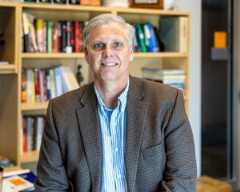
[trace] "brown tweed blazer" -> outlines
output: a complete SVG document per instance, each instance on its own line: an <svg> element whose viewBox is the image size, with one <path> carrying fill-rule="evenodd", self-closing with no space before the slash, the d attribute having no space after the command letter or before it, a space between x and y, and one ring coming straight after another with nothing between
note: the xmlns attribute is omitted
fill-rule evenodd
<svg viewBox="0 0 240 192"><path fill-rule="evenodd" d="M191 128L184 109L184 103L181 91L162 84L130 77L130 81L127 105L127 130L125 156L128 192L194 192L195 188L196 166L193 139ZM79 89L66 94L50 101L47 114L47 125L44 131L38 166L38 178L36 184L36 191L43 192L60 192L65 191L88 192L100 192L101 186L102 152L101 139L95 94L92 83Z"/></svg>

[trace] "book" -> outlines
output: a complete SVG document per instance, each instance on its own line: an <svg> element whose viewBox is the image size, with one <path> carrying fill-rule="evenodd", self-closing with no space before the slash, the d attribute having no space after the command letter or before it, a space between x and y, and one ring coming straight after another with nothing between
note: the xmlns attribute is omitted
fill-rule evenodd
<svg viewBox="0 0 240 192"><path fill-rule="evenodd" d="M82 23L79 21L74 21L73 24L73 42L74 40L73 46L74 52L79 52L81 51L82 43L82 33L83 23Z"/></svg>
<svg viewBox="0 0 240 192"><path fill-rule="evenodd" d="M40 3L51 3L51 0L39 0Z"/></svg>
<svg viewBox="0 0 240 192"><path fill-rule="evenodd" d="M96 6L100 6L101 2L100 0L80 0L80 4L83 5Z"/></svg>
<svg viewBox="0 0 240 192"><path fill-rule="evenodd" d="M127 0L103 0L103 6L108 7L129 7L129 1Z"/></svg>
<svg viewBox="0 0 240 192"><path fill-rule="evenodd" d="M66 0L53 0L54 3L61 4L66 4Z"/></svg>
<svg viewBox="0 0 240 192"><path fill-rule="evenodd" d="M142 27L142 25L138 23L135 25L136 31L135 29L136 33L137 41L141 52L147 52L147 49L145 44L145 40L144 33Z"/></svg>
<svg viewBox="0 0 240 192"><path fill-rule="evenodd" d="M71 41L72 37L72 32L71 21L66 21L66 45L65 52L68 53L72 53L73 49L72 50L72 45Z"/></svg>
<svg viewBox="0 0 240 192"><path fill-rule="evenodd" d="M35 26L35 17L32 15L31 14L27 14L27 16L29 23L29 48L28 52L39 52L39 45L37 44L37 40Z"/></svg>
<svg viewBox="0 0 240 192"><path fill-rule="evenodd" d="M44 127L44 117L40 116L38 116L36 117L35 132L35 148L38 152L40 149L42 138Z"/></svg>
<svg viewBox="0 0 240 192"><path fill-rule="evenodd" d="M34 73L32 69L27 69L26 72L26 82L27 98L27 102L30 103L35 103L35 92L34 77Z"/></svg>
<svg viewBox="0 0 240 192"><path fill-rule="evenodd" d="M188 22L187 18L182 16L183 17L176 17L170 16L172 17L162 17L159 22L160 22L160 28L159 26L161 40L163 41L165 49L165 51L172 52L186 52L188 48L188 43L187 39L188 33L188 26L187 22Z"/></svg>
<svg viewBox="0 0 240 192"><path fill-rule="evenodd" d="M53 22L48 20L47 22L46 20L47 29L46 27L47 33L47 52L50 53L52 52L52 49L53 45L52 47L53 37L52 39L53 31L52 33L53 27Z"/></svg>
<svg viewBox="0 0 240 192"><path fill-rule="evenodd" d="M22 21L23 25L22 29L23 39L23 48L24 52L28 52L29 50L30 45L29 40L29 22L27 16L27 14L23 12L22 17Z"/></svg>
<svg viewBox="0 0 240 192"><path fill-rule="evenodd" d="M80 4L80 0L69 0L69 3L72 4Z"/></svg>
<svg viewBox="0 0 240 192"><path fill-rule="evenodd" d="M29 115L26 119L26 129L27 149L28 152L32 151L34 148L33 138L34 130L34 118L30 116Z"/></svg>
<svg viewBox="0 0 240 192"><path fill-rule="evenodd" d="M147 48L148 52L158 52L159 50L159 48L157 40L154 29L153 30L153 25L150 23L148 22L143 25L145 40L145 44Z"/></svg>
<svg viewBox="0 0 240 192"><path fill-rule="evenodd" d="M67 42L67 31L66 27L67 29L66 21L61 21L61 31L60 29L61 33L60 31L61 35L61 52L66 52Z"/></svg>
<svg viewBox="0 0 240 192"><path fill-rule="evenodd" d="M39 47L39 51L41 52L45 52L46 49L45 44L45 39L46 41L45 36L46 36L45 33L45 21L43 19L37 18L36 21L36 35L37 43Z"/></svg>
<svg viewBox="0 0 240 192"><path fill-rule="evenodd" d="M56 53L60 51L60 37L59 39L60 33L60 24L57 22L53 22L52 29L52 52Z"/></svg>
<svg viewBox="0 0 240 192"><path fill-rule="evenodd" d="M22 169L24 170L18 170L6 172L3 172L3 186L2 191L4 192L8 192L25 191L34 191L34 183L36 180L36 176L34 173L27 169Z"/></svg>
<svg viewBox="0 0 240 192"><path fill-rule="evenodd" d="M62 80L61 71L60 67L56 67L54 70L55 75L56 89L56 96L60 96L61 95L64 93L63 89L63 85Z"/></svg>
<svg viewBox="0 0 240 192"><path fill-rule="evenodd" d="M63 81L63 89L64 93L69 91L72 90L79 88L79 85L73 72L69 67L65 66L61 66L59 72L60 70Z"/></svg>

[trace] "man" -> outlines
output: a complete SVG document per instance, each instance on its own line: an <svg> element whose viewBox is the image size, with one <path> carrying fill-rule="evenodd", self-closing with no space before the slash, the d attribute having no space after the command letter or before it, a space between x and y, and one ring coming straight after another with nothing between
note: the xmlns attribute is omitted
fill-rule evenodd
<svg viewBox="0 0 240 192"><path fill-rule="evenodd" d="M128 66L133 57L133 41L134 29L120 17L110 14L102 14L89 21L83 32L86 59L93 74L93 83L59 97L49 102L47 117L47 126L44 132L38 167L38 179L36 183L36 191L46 191L109 192L194 192L196 172L194 148L191 129L184 108L183 97L181 91L161 84L135 78L129 76Z"/></svg>

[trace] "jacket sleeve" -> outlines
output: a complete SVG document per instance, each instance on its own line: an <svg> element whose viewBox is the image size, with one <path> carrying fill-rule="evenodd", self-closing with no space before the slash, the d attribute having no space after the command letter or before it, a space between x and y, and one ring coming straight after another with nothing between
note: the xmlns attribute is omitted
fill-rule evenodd
<svg viewBox="0 0 240 192"><path fill-rule="evenodd" d="M36 192L63 192L70 191L69 185L64 166L64 163L61 152L60 142L58 129L55 124L53 111L54 109L52 100L51 102L50 100L48 108L46 120L46 124L43 135L38 165L37 168L37 180L35 184Z"/></svg>
<svg viewBox="0 0 240 192"><path fill-rule="evenodd" d="M164 130L165 147L166 155L166 167L164 175L164 179L161 185L161 192L196 192L196 164L194 146L193 137L191 127L186 114L184 107L184 102L183 95L181 91L177 91L177 95L175 101L170 110L169 115L168 121Z"/></svg>

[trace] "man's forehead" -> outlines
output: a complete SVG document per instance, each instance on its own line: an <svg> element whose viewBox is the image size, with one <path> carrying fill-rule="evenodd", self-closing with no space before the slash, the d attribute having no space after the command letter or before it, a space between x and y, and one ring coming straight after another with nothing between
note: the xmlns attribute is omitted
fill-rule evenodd
<svg viewBox="0 0 240 192"><path fill-rule="evenodd" d="M107 23L109 24L98 25L94 27L90 30L90 35L95 35L99 36L110 35L123 36L127 36L127 32L123 25L116 23Z"/></svg>

